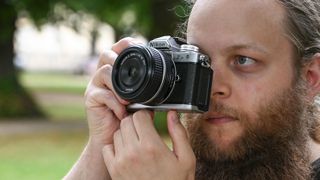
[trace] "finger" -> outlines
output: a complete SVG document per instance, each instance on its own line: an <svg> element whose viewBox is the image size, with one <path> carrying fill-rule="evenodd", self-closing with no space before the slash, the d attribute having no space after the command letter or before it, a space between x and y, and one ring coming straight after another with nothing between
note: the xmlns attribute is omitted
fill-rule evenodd
<svg viewBox="0 0 320 180"><path fill-rule="evenodd" d="M117 58L118 54L111 50L106 50L105 52L101 53L100 58L99 56L99 61L97 66L97 70L98 69L103 66L107 64L112 65L113 65L116 58Z"/></svg>
<svg viewBox="0 0 320 180"><path fill-rule="evenodd" d="M134 126L138 135L139 140L142 141L151 139L156 140L154 139L161 140L161 138L155 129L152 117L152 112L150 111L145 110L141 110L136 112L133 114L133 120Z"/></svg>
<svg viewBox="0 0 320 180"><path fill-rule="evenodd" d="M112 74L112 66L107 64L107 65L102 66L95 74L92 80L92 83L96 86L103 88L107 87L107 88L112 90L112 92L115 92L113 87L111 78ZM129 103L121 98L115 93L114 93L116 97L121 103L125 105L129 104Z"/></svg>
<svg viewBox="0 0 320 180"><path fill-rule="evenodd" d="M106 64L108 64L113 65L115 60L120 53L126 48L130 46L132 46L138 44L142 44L143 42L133 38L129 37L125 38L124 38L119 41L112 46L111 50L107 50L102 53L101 54L99 58L99 62L97 68L99 68Z"/></svg>
<svg viewBox="0 0 320 180"><path fill-rule="evenodd" d="M113 90L112 82L111 78L112 74L112 66L108 64L106 64L98 69L95 73L92 80L93 84L94 84L99 87L106 87Z"/></svg>
<svg viewBox="0 0 320 180"><path fill-rule="evenodd" d="M94 89L87 91L89 92L85 95L91 97L91 99L86 101L86 107L91 108L102 106L104 106L113 111L113 112L118 119L122 119L126 117L128 113L125 106L120 102L118 100L115 96L114 93L109 90L104 89L100 88L94 88Z"/></svg>
<svg viewBox="0 0 320 180"><path fill-rule="evenodd" d="M118 156L120 153L121 155L121 153L123 149L123 142L121 132L122 131L118 130L114 133L114 148L115 156Z"/></svg>
<svg viewBox="0 0 320 180"><path fill-rule="evenodd" d="M188 159L194 154L190 145L189 142L186 130L185 129L181 123L177 115L177 112L173 111L169 111L167 115L168 130L171 137L172 138L173 150L179 160Z"/></svg>
<svg viewBox="0 0 320 180"><path fill-rule="evenodd" d="M112 167L113 167L114 157L115 159L114 145L112 144L108 144L103 147L102 152L103 158L109 173L112 172L111 166Z"/></svg>
<svg viewBox="0 0 320 180"><path fill-rule="evenodd" d="M127 37L125 38L124 38L119 41L113 45L111 49L116 53L119 54L126 48L130 46L135 46L133 45L141 44L142 42L138 40L131 37Z"/></svg>
<svg viewBox="0 0 320 180"><path fill-rule="evenodd" d="M137 143L139 139L133 123L132 116L127 116L127 117L121 120L120 127L123 140L124 146Z"/></svg>

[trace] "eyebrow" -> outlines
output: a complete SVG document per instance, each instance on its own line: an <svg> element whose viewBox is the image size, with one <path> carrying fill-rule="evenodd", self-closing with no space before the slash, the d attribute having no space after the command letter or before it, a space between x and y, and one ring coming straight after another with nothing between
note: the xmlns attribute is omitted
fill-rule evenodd
<svg viewBox="0 0 320 180"><path fill-rule="evenodd" d="M228 47L223 50L223 53L226 53L232 51L244 49L249 49L255 51L257 51L264 54L268 54L268 51L264 48L263 47L252 44L235 44L237 45L233 45Z"/></svg>

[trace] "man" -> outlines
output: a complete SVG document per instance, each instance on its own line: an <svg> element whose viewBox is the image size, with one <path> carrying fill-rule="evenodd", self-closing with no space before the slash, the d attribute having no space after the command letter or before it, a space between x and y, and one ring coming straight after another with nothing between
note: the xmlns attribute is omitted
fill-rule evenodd
<svg viewBox="0 0 320 180"><path fill-rule="evenodd" d="M168 128L173 144L173 151L168 149L155 130L152 123L153 113L142 109L132 115L127 114L125 107L128 103L121 99L114 93L111 83L112 64L119 53L125 48L138 42L129 38L124 39L115 44L110 51L104 53L101 57L98 71L88 86L86 93L86 102L90 133L90 138L87 146L77 163L66 177L68 179L233 179L318 179L320 150L319 145L319 125L315 100L320 88L320 2L316 0L245 0L241 1L227 0L197 0L193 6L188 22L187 33L187 42L199 46L202 52L210 56L214 72L210 108L208 112L203 114L183 114L181 119L187 130L181 124L176 113L171 110L168 114Z"/></svg>

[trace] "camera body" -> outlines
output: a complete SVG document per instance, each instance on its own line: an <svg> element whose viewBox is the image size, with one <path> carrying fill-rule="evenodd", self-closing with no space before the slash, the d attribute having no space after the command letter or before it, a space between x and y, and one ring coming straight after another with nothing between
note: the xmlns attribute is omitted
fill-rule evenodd
<svg viewBox="0 0 320 180"><path fill-rule="evenodd" d="M114 89L119 96L132 103L127 106L128 111L135 111L141 109L168 110L176 110L180 112L203 112L208 111L210 98L213 71L210 67L210 60L208 56L199 52L199 48L193 45L186 44L183 40L167 36L163 36L150 41L147 46L138 45L129 47L120 53L114 64L112 72L112 81Z"/></svg>

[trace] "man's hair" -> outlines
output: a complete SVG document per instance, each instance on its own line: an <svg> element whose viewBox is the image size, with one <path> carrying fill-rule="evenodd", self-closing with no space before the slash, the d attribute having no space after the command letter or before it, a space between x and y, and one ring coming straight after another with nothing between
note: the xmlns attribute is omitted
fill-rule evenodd
<svg viewBox="0 0 320 180"><path fill-rule="evenodd" d="M320 52L320 0L279 0L281 4L282 4L286 11L286 17L285 21L286 29L289 38L292 42L296 48L299 58L302 62L301 63L307 62L312 58L314 54Z"/></svg>
<svg viewBox="0 0 320 180"><path fill-rule="evenodd" d="M286 15L285 22L287 34L288 38L291 40L297 51L298 58L300 62L297 64L302 64L309 61L312 56L320 51L320 0L277 0L282 4L286 11ZM185 0L188 7L187 14L190 14L192 8L196 0ZM187 19L181 26L184 32L179 32L184 36L186 35Z"/></svg>

